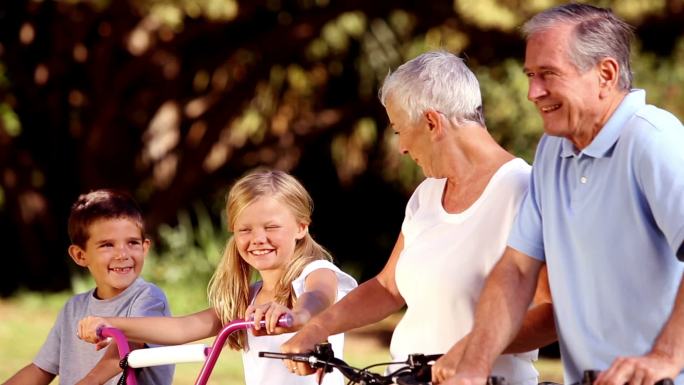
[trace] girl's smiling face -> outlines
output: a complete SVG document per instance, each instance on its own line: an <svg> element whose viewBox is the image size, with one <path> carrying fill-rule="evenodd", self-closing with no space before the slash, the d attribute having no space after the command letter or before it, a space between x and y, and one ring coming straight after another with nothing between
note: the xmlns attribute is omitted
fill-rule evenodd
<svg viewBox="0 0 684 385"><path fill-rule="evenodd" d="M238 252L243 260L261 273L268 271L282 271L292 258L297 240L302 239L306 234L309 225L298 222L291 210L273 196L262 196L244 208L235 220L234 235Z"/></svg>

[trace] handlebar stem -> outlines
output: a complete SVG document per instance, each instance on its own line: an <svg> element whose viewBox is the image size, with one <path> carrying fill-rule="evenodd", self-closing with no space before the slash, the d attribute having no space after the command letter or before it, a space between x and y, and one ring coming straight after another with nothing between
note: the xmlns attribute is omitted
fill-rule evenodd
<svg viewBox="0 0 684 385"><path fill-rule="evenodd" d="M127 340L124 334L119 330L115 328L106 327L99 330L97 334L105 338L109 337L113 338L117 345L117 348L119 353L119 357L124 358L130 353L130 348ZM135 370L127 370L126 373L126 385L137 385L137 381L135 375Z"/></svg>
<svg viewBox="0 0 684 385"><path fill-rule="evenodd" d="M207 383L210 375L223 348L228 337L234 332L247 329L253 325L254 321L248 321L237 319L224 326L219 332L212 346L208 349L209 353L194 385L202 385ZM292 317L288 315L279 318L278 325L282 327L291 327L293 323Z"/></svg>

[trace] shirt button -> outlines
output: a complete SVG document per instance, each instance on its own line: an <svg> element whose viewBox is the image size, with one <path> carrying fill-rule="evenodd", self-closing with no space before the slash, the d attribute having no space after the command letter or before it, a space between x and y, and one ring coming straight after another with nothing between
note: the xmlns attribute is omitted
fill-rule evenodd
<svg viewBox="0 0 684 385"><path fill-rule="evenodd" d="M589 179L585 176L583 176L580 178L580 182L583 184L586 184L588 180Z"/></svg>

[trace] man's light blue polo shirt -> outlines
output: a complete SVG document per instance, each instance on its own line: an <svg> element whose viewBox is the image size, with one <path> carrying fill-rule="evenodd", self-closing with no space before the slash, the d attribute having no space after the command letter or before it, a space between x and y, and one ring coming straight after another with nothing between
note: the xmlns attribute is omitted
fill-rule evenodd
<svg viewBox="0 0 684 385"><path fill-rule="evenodd" d="M595 139L583 151L577 151L572 143L564 138L544 135L539 144L533 166L530 186L509 238L510 246L538 260L546 259L565 374L565 384L578 382L584 369L606 370L617 356L643 355L648 352L671 312L684 267L676 257L684 239L684 129L679 120L668 112L646 104L644 90L633 90L625 98ZM684 375L679 375L676 383L684 385Z"/></svg>

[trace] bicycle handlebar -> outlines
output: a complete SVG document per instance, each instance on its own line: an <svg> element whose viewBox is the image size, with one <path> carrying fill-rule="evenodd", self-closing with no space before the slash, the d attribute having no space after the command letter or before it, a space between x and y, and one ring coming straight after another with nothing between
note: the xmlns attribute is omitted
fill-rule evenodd
<svg viewBox="0 0 684 385"><path fill-rule="evenodd" d="M211 347L199 344L149 348L130 351L127 338L121 331L115 328L107 327L98 330L98 336L103 338L111 337L116 341L119 353L122 360L120 364L124 370L124 376L128 385L137 385L134 371L125 369L129 367L135 368L184 362L205 362L194 384L199 385L206 384L227 339L234 332L247 329L254 325L254 321L238 319L225 325L218 333ZM278 320L278 327L290 327L294 324L292 317L288 313ZM261 319L260 326L265 327L265 321Z"/></svg>
<svg viewBox="0 0 684 385"><path fill-rule="evenodd" d="M314 369L323 369L328 373L334 368L341 372L349 380L349 384L372 385L388 385L396 383L402 385L429 385L431 378L431 366L440 355L411 354L406 361L382 363L363 368L355 368L339 358L334 357L331 345L327 343L315 345L314 351L309 353L293 353L259 352L259 357L279 359L288 359L293 361L307 363ZM403 365L387 375L371 372L370 368L382 365Z"/></svg>

